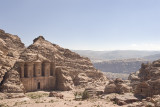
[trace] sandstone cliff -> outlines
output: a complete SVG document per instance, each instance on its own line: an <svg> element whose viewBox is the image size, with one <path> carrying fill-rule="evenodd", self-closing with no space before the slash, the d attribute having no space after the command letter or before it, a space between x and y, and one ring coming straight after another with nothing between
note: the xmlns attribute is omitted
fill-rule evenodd
<svg viewBox="0 0 160 107"><path fill-rule="evenodd" d="M106 79L104 75L99 71L94 68L90 60L90 59L83 57L73 52L68 49L65 49L55 44L53 44L46 40L41 36L39 36L39 37L35 39L31 45L21 54L20 59L24 60L25 61L36 59L36 55L41 56L45 59L56 62L55 63L56 68L56 74L57 80L56 82L58 91L59 90L70 90L75 86L90 82L101 82L105 80ZM83 76L77 76L81 73L85 73L86 74ZM84 76L87 78L88 79L84 79Z"/></svg>
<svg viewBox="0 0 160 107"><path fill-rule="evenodd" d="M93 63L96 68L104 72L119 73L125 74L129 74L133 72L138 71L140 68L142 63L145 63L149 61L142 59L138 59L134 58L136 59L129 59L117 60L113 60L101 62L95 62Z"/></svg>
<svg viewBox="0 0 160 107"><path fill-rule="evenodd" d="M5 93L5 92L10 93L23 93L24 91L24 87L21 81L20 80L19 74L16 70L12 69L11 70L7 72L1 84L2 84L1 87L0 86L2 92Z"/></svg>
<svg viewBox="0 0 160 107"><path fill-rule="evenodd" d="M153 97L151 96L160 94L160 89L159 91L160 87L160 60L156 60L158 61L154 61L153 63L142 64L140 69L139 72L138 71L135 75L135 78L130 78L131 80L131 82L137 81L138 84L137 85L135 88L135 95L142 98L147 97ZM133 77L133 73L132 75L129 77ZM138 79L137 77L136 75L138 75Z"/></svg>
<svg viewBox="0 0 160 107"><path fill-rule="evenodd" d="M50 43L49 41L45 40L43 36L39 36L39 37L33 40L33 44L32 44L27 48L25 48L24 44L23 44L18 36L13 35L6 33L2 30L0 30L0 46L1 44L0 51L0 56L1 54L0 61L0 76L1 88L4 87L0 90L6 90L10 89L12 90L17 89L13 87L17 87L21 86L22 87L18 89L22 92L23 88L20 84L15 86L14 83L20 80L18 79L16 70L17 70L15 61L33 61L37 60L37 56L40 61L45 60L47 60L55 63L54 65L56 69L55 68L56 82L56 86L57 90L64 90L64 91L73 89L75 85L76 86L85 86L88 84L94 84L96 83L101 84L105 84L106 77L103 74L103 73L94 68L89 58L82 57L76 53L73 52L68 49L65 49L55 44ZM10 76L12 77L17 77L17 80L11 81L8 75L12 75ZM5 87L9 87L7 88L3 88ZM11 70L9 69L14 68ZM5 78L4 76L5 73ZM13 85L8 85L11 84Z"/></svg>
<svg viewBox="0 0 160 107"><path fill-rule="evenodd" d="M24 44L23 44L18 36L7 33L4 32L6 31L0 30L0 82L1 82L5 73L12 68L14 64L19 57L20 54L25 48Z"/></svg>

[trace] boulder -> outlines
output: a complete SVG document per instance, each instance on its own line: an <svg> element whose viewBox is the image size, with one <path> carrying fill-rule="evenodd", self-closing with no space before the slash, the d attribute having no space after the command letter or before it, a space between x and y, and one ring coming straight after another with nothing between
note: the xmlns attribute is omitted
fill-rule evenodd
<svg viewBox="0 0 160 107"><path fill-rule="evenodd" d="M117 93L116 86L114 83L112 84L106 85L104 92L105 94L116 93Z"/></svg>
<svg viewBox="0 0 160 107"><path fill-rule="evenodd" d="M134 91L139 83L140 82L140 78L138 77L139 73L139 71L136 72L132 73L131 73L128 78L129 81L130 79L130 85L132 86L133 90Z"/></svg>
<svg viewBox="0 0 160 107"><path fill-rule="evenodd" d="M3 93L24 93L24 87L20 80L19 74L16 70L12 69L13 70L8 71L5 75L3 80L1 84L1 87L0 88Z"/></svg>
<svg viewBox="0 0 160 107"><path fill-rule="evenodd" d="M107 84L104 90L104 92L105 94L116 93L122 94L131 92L131 87L130 87L121 79L118 78L113 81L110 81L108 85Z"/></svg>

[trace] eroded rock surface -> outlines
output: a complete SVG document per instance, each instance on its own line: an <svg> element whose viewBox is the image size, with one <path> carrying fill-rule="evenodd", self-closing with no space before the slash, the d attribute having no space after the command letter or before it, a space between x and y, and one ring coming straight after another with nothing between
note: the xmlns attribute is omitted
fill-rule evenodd
<svg viewBox="0 0 160 107"><path fill-rule="evenodd" d="M27 60L31 60L35 58L36 54L41 56L50 61L54 61L55 63L55 67L57 67L57 70L56 68L55 72L57 78L56 82L57 86L57 89L60 90L67 91L73 89L73 87L77 85L81 85L82 83L93 82L103 82L107 79L106 78L103 73L99 71L94 68L92 63L91 62L88 58L81 57L81 56L73 52L68 49L65 49L57 45L53 44L46 40L41 36L39 36L39 37L35 39L33 44L31 45L21 54L20 59L25 61ZM84 75L79 75L82 74Z"/></svg>
<svg viewBox="0 0 160 107"><path fill-rule="evenodd" d="M108 85L106 85L104 92L106 94L115 93L122 94L131 92L131 87L130 87L126 84L125 83L122 79L118 79L117 77L117 79L113 81L111 80Z"/></svg>
<svg viewBox="0 0 160 107"><path fill-rule="evenodd" d="M0 79L0 83L3 79L3 82L1 84L3 88L5 85L4 79L5 81L6 77L2 78L8 70L9 71L14 65L17 66L16 60L17 61L19 61L30 62L38 60L43 61L55 62L54 67L55 69L56 85L57 90L67 91L72 89L75 87L73 86L78 86L84 84L92 83L92 84L97 86L96 82L99 85L105 84L105 80L107 80L103 73L94 68L89 58L82 57L76 53L73 52L68 49L65 49L55 44L50 43L49 41L45 40L43 36L39 36L39 37L33 40L33 44L32 44L27 48L26 49L18 36L13 35L6 33L2 30L0 30L0 46L1 44L0 51ZM16 71L10 71L12 72L6 74L7 75L13 75L10 73L18 71L17 68L12 69ZM12 86L11 85L7 85L8 89L12 88ZM8 84L12 82L10 81L11 82L6 82L6 84Z"/></svg>
<svg viewBox="0 0 160 107"><path fill-rule="evenodd" d="M1 84L2 84L1 87L0 86L2 92L5 93L24 93L24 87L21 81L20 80L19 74L16 70L12 69L13 70L8 71L5 75L3 80Z"/></svg>
<svg viewBox="0 0 160 107"><path fill-rule="evenodd" d="M139 83L140 83L140 78L138 77L139 73L139 71L136 72L132 73L131 73L128 78L129 81L130 79L130 85L132 86L133 90L134 91Z"/></svg>
<svg viewBox="0 0 160 107"><path fill-rule="evenodd" d="M24 44L23 44L18 36L7 33L4 32L6 31L0 30L0 84L3 79L3 77L7 71L11 69L14 65L16 61L19 57L20 54L25 48Z"/></svg>
<svg viewBox="0 0 160 107"><path fill-rule="evenodd" d="M152 95L156 95L160 94L160 89L159 91L160 87L160 60L156 60L158 61L154 61L153 63L143 64L141 66L141 70L140 68L138 76L140 81L135 90L135 95L141 98L150 97L154 96Z"/></svg>

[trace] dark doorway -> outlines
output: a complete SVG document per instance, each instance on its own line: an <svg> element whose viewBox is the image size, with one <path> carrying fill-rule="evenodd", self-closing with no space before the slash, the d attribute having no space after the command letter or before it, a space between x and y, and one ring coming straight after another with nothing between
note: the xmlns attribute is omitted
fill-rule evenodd
<svg viewBox="0 0 160 107"><path fill-rule="evenodd" d="M37 90L38 89L39 91L40 87L40 82L38 82Z"/></svg>

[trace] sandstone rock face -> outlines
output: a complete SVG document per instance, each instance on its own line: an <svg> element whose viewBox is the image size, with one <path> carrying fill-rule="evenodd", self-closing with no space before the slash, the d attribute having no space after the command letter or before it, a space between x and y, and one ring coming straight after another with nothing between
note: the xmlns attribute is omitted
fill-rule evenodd
<svg viewBox="0 0 160 107"><path fill-rule="evenodd" d="M104 92L105 94L116 93L120 94L127 93L131 92L131 89L127 84L126 85L124 81L120 79L117 79L113 81L110 81L108 85L106 85Z"/></svg>
<svg viewBox="0 0 160 107"><path fill-rule="evenodd" d="M117 93L116 86L114 83L109 83L105 88L105 89L104 93L107 94L113 93Z"/></svg>
<svg viewBox="0 0 160 107"><path fill-rule="evenodd" d="M142 64L141 67L140 71L139 69L139 74L138 76L140 80L140 82L137 86L135 90L135 95L142 98L149 97L153 97L151 96L160 94L160 89L159 91L160 87L160 60L157 60L150 64L151 63L146 64Z"/></svg>
<svg viewBox="0 0 160 107"><path fill-rule="evenodd" d="M87 77L88 76L84 73L79 73L74 79L74 83L77 87L77 85L81 85L85 84L89 81L91 81L91 78Z"/></svg>
<svg viewBox="0 0 160 107"><path fill-rule="evenodd" d="M16 36L6 33L2 30L0 30L0 46L1 44L0 51L0 57L0 82L3 80L2 84L1 82L2 87L5 87L5 85L11 82L5 82L3 81L7 78L6 77L2 78L7 70L8 72L15 64L14 69L16 72L19 69L15 68L17 65L16 61L25 62L36 61L38 58L41 62L42 61L54 62L56 64L52 64L55 72L56 82L57 87L56 85L57 90L61 90L66 91L73 89L75 85L76 86L87 83L91 83L95 84L96 83L100 83L104 84L104 81L107 80L103 73L94 68L92 63L91 63L90 59L83 57L73 52L68 49L65 49L55 44L50 43L49 41L45 40L43 36L40 36L34 40L32 44L27 48L24 47L24 45L17 36ZM11 85L7 85L8 89L12 88L12 86ZM11 75L11 73L15 73L13 71L5 75ZM18 92L22 92L19 90L21 89L20 87ZM4 90L5 88L1 89Z"/></svg>
<svg viewBox="0 0 160 107"><path fill-rule="evenodd" d="M2 84L0 88L3 93L24 93L24 87L20 80L19 74L15 69L14 71L13 69L9 71L5 74L4 79L1 84Z"/></svg>
<svg viewBox="0 0 160 107"><path fill-rule="evenodd" d="M93 82L98 82L106 80L106 77L99 71L94 68L91 62L88 58L81 57L81 56L73 52L72 52L68 49L61 48L60 46L53 44L44 39L44 37L40 36L39 37L35 39L33 44L28 47L25 51L23 51L20 57L21 60L27 61L31 60L36 59L36 55L42 56L44 60L54 61L57 68L55 71L56 81L58 91L59 90L67 91L73 89L74 86L79 85L82 83ZM84 74L82 77L81 73L85 73Z"/></svg>
<svg viewBox="0 0 160 107"><path fill-rule="evenodd" d="M125 74L129 74L138 70L141 66L141 64L145 62L146 64L147 60L141 59L124 59L122 60L112 60L100 62L95 62L93 63L96 68L104 72L119 73Z"/></svg>
<svg viewBox="0 0 160 107"><path fill-rule="evenodd" d="M67 69L62 68L58 67L60 68L56 68L56 78L57 78L56 82L57 90L66 91L72 90L74 86L74 84L72 78L70 76L68 71L67 70Z"/></svg>
<svg viewBox="0 0 160 107"><path fill-rule="evenodd" d="M134 73L131 73L128 78L130 80L134 82L135 81L139 81L140 80L138 76L139 75L139 71L138 71Z"/></svg>
<svg viewBox="0 0 160 107"><path fill-rule="evenodd" d="M23 44L18 36L9 34L2 30L0 30L0 84L3 79L3 77L7 71L11 69L14 65L14 64L19 57L20 54L25 48L24 44Z"/></svg>
<svg viewBox="0 0 160 107"><path fill-rule="evenodd" d="M134 73L131 73L128 78L129 81L130 79L130 85L132 86L133 90L134 91L139 83L140 83L140 78L138 77L139 73L139 71L138 71Z"/></svg>

